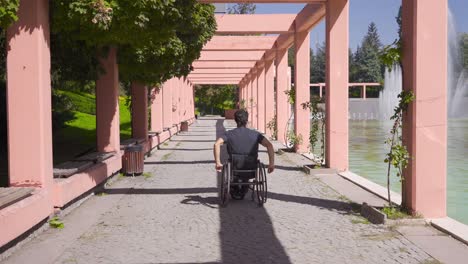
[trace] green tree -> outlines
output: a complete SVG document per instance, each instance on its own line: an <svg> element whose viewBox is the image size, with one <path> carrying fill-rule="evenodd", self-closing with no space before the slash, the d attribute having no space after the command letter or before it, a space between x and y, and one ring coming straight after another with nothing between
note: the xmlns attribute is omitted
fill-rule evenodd
<svg viewBox="0 0 468 264"><path fill-rule="evenodd" d="M118 47L119 72L123 81L139 81L149 84L156 84L161 83L175 76L180 77L188 74L191 70L191 63L200 56L200 52L204 44L211 38L215 31L214 6L199 3L195 0L174 0L168 1L156 0L146 1L108 0L56 0L51 2L51 32L60 36L62 40L57 46L65 52L62 57L72 62L61 67L71 67L72 70L62 70L63 73L70 72L78 72L72 68L77 64L83 65L76 60L81 60L82 56L76 56L76 52L82 54L85 59L84 64L90 65L96 59L89 57L105 55L108 47ZM89 67L89 76L93 75L93 67ZM76 45L82 45L82 50L77 49Z"/></svg>
<svg viewBox="0 0 468 264"><path fill-rule="evenodd" d="M354 59L356 70L354 78L358 82L381 82L383 79L383 66L380 61L380 57L379 57L382 46L375 24L373 22L369 25L367 34L364 37L362 41L361 46L357 48Z"/></svg>
<svg viewBox="0 0 468 264"><path fill-rule="evenodd" d="M237 86L233 85L203 85L201 86L197 86L195 92L195 102L198 109L202 114L223 114L225 109L231 109L235 108L235 103L238 100L237 95Z"/></svg>
<svg viewBox="0 0 468 264"><path fill-rule="evenodd" d="M463 55L463 65L465 69L468 69L468 33L463 33L461 37L461 44L462 50L461 54Z"/></svg>
<svg viewBox="0 0 468 264"><path fill-rule="evenodd" d="M326 49L325 42L323 42L323 43L317 46L317 50L315 55L313 58L311 68L311 83L323 83L325 82L326 62Z"/></svg>
<svg viewBox="0 0 468 264"><path fill-rule="evenodd" d="M351 49L349 49L349 82L356 82L357 68L355 60L355 53L354 55Z"/></svg>
<svg viewBox="0 0 468 264"><path fill-rule="evenodd" d="M238 3L228 8L228 13L231 14L254 14L256 10L256 5L251 3Z"/></svg>

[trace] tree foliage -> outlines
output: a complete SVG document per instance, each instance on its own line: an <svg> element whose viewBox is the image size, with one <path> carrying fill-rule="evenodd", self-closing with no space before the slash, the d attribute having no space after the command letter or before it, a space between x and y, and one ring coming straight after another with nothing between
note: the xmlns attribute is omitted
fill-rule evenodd
<svg viewBox="0 0 468 264"><path fill-rule="evenodd" d="M225 109L231 109L235 108L235 103L238 100L237 95L237 86L231 85L204 85L196 87L195 96L196 105L199 110L202 114L223 114Z"/></svg>
<svg viewBox="0 0 468 264"><path fill-rule="evenodd" d="M216 26L214 15L214 6L199 3L195 0L141 0L137 1L125 0L54 0L51 5L52 22L51 27L52 33L60 40L56 46L58 50L62 50L61 59L71 61L67 69L62 69L62 73L77 72L74 65L81 69L86 65L90 66L88 71L80 73L89 77L96 75L97 69L92 67L96 60L96 56L105 56L108 47L118 47L119 72L123 81L138 81L149 84L161 83L175 76L180 77L188 74L191 69L191 63L199 57L202 47L213 36Z"/></svg>
<svg viewBox="0 0 468 264"><path fill-rule="evenodd" d="M251 3L238 3L228 8L228 13L231 14L254 14L256 10L256 5Z"/></svg>
<svg viewBox="0 0 468 264"><path fill-rule="evenodd" d="M6 28L12 23L18 19L17 13L19 8L19 0L0 0L0 28Z"/></svg>
<svg viewBox="0 0 468 264"><path fill-rule="evenodd" d="M315 57L312 51L311 52L311 68L310 73L311 79L311 83L323 83L325 82L326 62L326 46L324 41L321 45L317 45L317 47Z"/></svg>
<svg viewBox="0 0 468 264"><path fill-rule="evenodd" d="M379 57L382 46L377 30L376 26L373 22L369 25L367 33L363 39L360 47L358 47L354 56L354 61L356 69L354 81L359 82L381 82L383 79L383 68Z"/></svg>
<svg viewBox="0 0 468 264"><path fill-rule="evenodd" d="M462 50L461 54L463 54L463 65L465 69L468 69L468 33L463 33L461 37L461 44Z"/></svg>

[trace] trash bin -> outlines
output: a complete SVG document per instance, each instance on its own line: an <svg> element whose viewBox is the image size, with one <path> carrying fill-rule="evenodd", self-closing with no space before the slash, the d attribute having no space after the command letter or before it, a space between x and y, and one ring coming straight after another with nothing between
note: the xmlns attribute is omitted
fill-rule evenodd
<svg viewBox="0 0 468 264"><path fill-rule="evenodd" d="M182 123L181 121L181 126L180 130L183 132L187 132L188 130L188 123L187 121L183 121Z"/></svg>
<svg viewBox="0 0 468 264"><path fill-rule="evenodd" d="M132 145L125 147L123 158L122 168L123 174L128 175L140 175L143 173L144 167L144 150L143 145L135 144L136 145Z"/></svg>

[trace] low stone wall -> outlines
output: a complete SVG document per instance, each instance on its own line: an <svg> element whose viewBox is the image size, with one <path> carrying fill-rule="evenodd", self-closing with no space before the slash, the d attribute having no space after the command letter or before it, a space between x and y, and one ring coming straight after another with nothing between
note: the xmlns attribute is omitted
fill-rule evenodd
<svg viewBox="0 0 468 264"><path fill-rule="evenodd" d="M371 98L365 99L355 98L357 99L351 98L353 99L349 99L349 120L374 120L379 119L379 98Z"/></svg>

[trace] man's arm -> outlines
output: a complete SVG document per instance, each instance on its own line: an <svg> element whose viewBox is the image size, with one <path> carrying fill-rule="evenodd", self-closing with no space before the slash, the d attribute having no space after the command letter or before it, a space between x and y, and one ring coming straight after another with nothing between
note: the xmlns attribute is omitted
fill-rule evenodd
<svg viewBox="0 0 468 264"><path fill-rule="evenodd" d="M221 147L224 143L224 142L223 138L218 138L214 145L213 151L214 150L215 167L218 172L221 172L222 168L223 165L222 165L220 157Z"/></svg>
<svg viewBox="0 0 468 264"><path fill-rule="evenodd" d="M262 145L267 148L267 150L269 158L268 173L272 173L274 170L274 150L273 146L269 140L265 138L263 138L262 142L261 140L261 145Z"/></svg>

